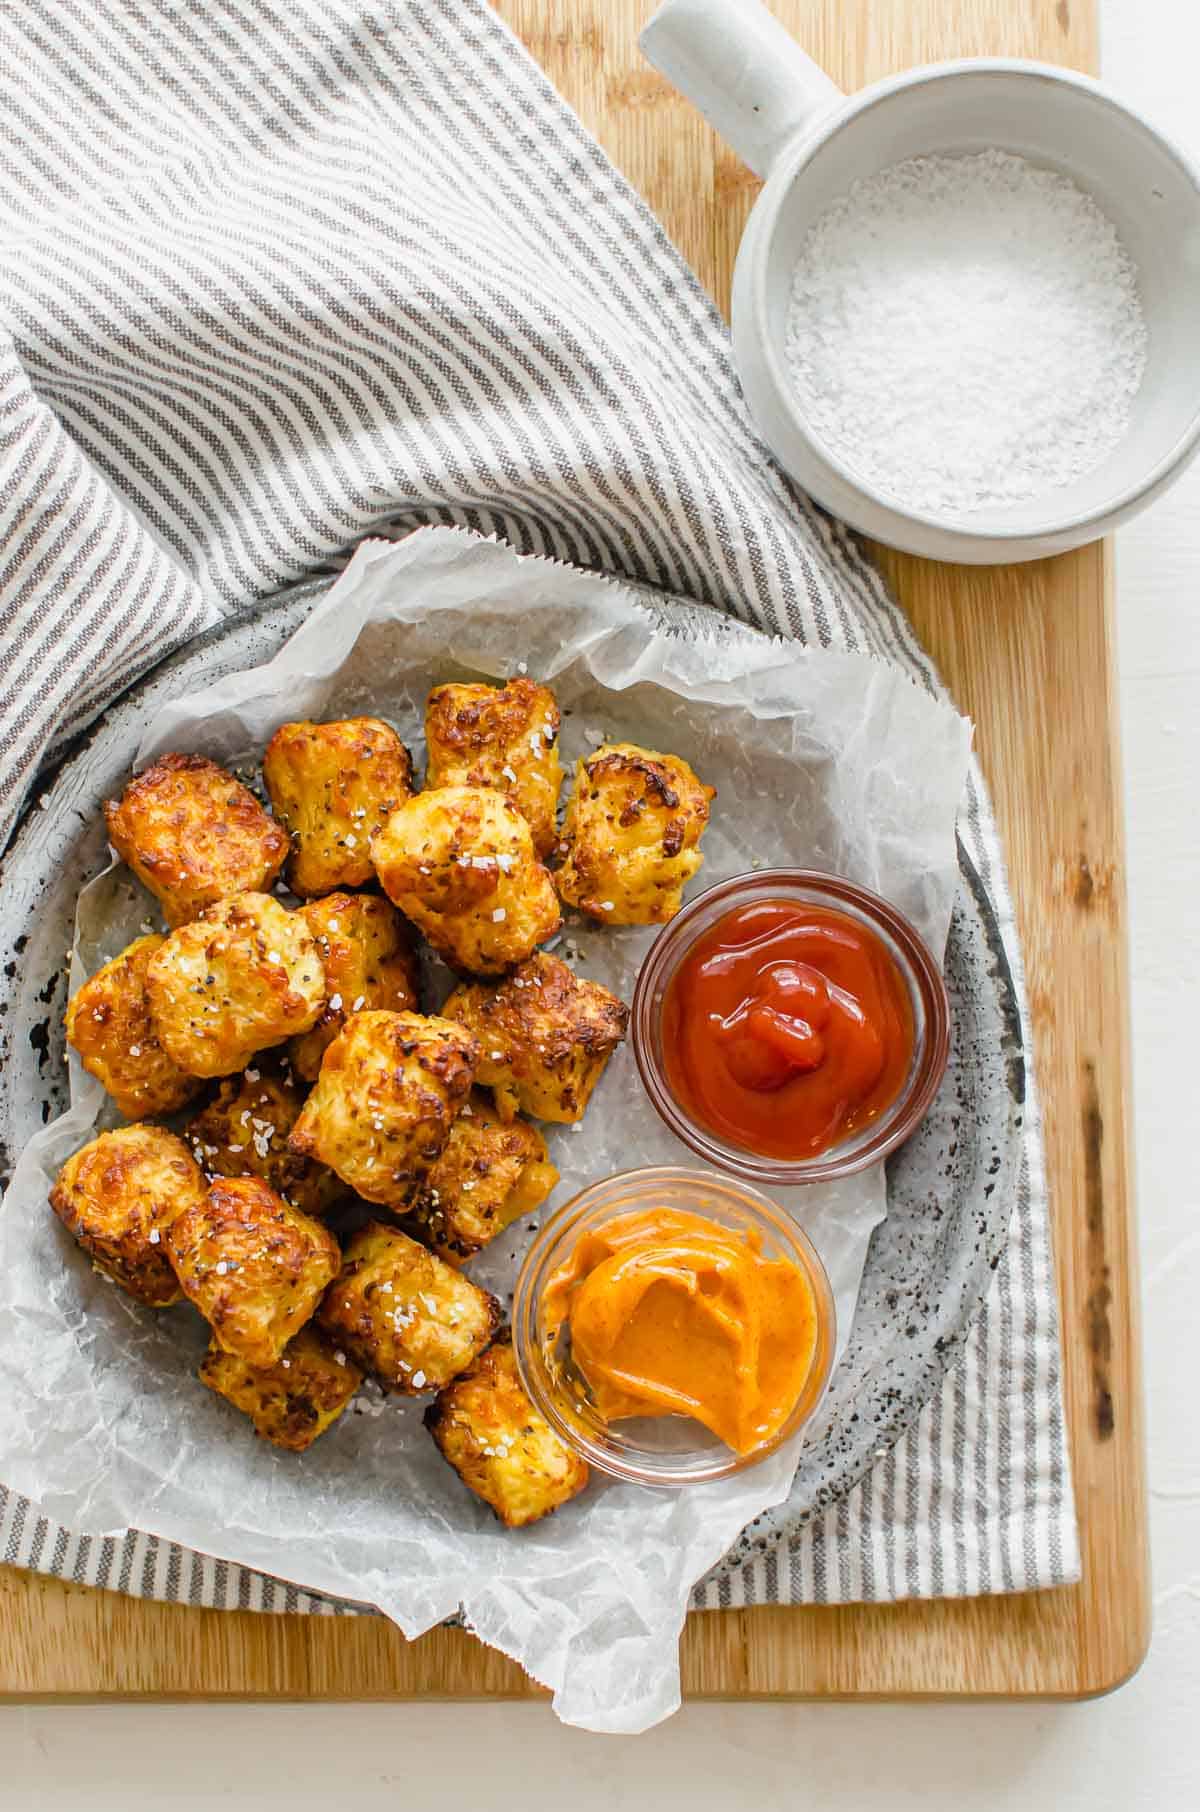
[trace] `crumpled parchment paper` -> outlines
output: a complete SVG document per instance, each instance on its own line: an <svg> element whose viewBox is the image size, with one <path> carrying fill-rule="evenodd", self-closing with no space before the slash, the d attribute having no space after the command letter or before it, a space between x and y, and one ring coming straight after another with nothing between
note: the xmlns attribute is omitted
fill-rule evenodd
<svg viewBox="0 0 1200 1812"><path fill-rule="evenodd" d="M749 1520L787 1495L796 1462L795 1444L731 1479L669 1493L597 1479L583 1497L531 1529L506 1533L444 1463L420 1422L424 1404L365 1395L307 1455L284 1454L254 1439L249 1426L194 1379L207 1331L188 1304L157 1314L141 1308L93 1270L45 1205L55 1170L93 1132L105 1106L100 1088L73 1065L71 1108L22 1153L0 1219L0 1476L64 1523L99 1534L132 1526L333 1595L373 1603L412 1638L461 1608L470 1627L551 1689L559 1717L592 1730L637 1733L679 1704L678 1638L692 1585L717 1562ZM955 822L969 744L969 725L893 670L866 659L725 636L716 616L710 641L686 641L655 631L626 588L454 530L432 529L395 544L369 542L276 658L161 708L130 765L175 748L244 763L286 719L374 712L395 722L421 764L424 695L439 680L529 673L552 683L562 708L564 765L608 737L681 753L718 791L698 887L754 865L797 864L842 872L890 897L941 951L956 885ZM638 1162L693 1162L645 1102L628 1046L613 1059L580 1131L546 1129L562 1178L548 1209L593 1179ZM883 1171L878 1169L839 1185L792 1191L787 1202L820 1250L834 1285L842 1336L848 1330L872 1228L886 1211ZM126 871L116 867L84 891L78 923L74 986L158 913ZM628 998L652 929L596 930L573 923L558 948L579 947L578 968ZM507 1294L531 1231L522 1222L470 1267L478 1279Z"/></svg>

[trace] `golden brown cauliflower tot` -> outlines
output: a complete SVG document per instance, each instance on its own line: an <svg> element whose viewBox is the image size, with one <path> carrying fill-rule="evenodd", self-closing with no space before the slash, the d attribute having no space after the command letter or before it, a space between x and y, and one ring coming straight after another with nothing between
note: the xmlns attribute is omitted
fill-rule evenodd
<svg viewBox="0 0 1200 1812"><path fill-rule="evenodd" d="M436 788L457 785L490 788L504 794L529 825L537 855L543 859L555 847L557 807L563 776L557 746L561 719L553 693L528 678L517 677L500 688L484 684L446 684L433 689L427 701L425 723L428 753L427 787Z"/></svg>
<svg viewBox="0 0 1200 1812"><path fill-rule="evenodd" d="M323 965L307 923L299 913L288 912L270 895L248 892L206 908L195 921L172 932L148 964L147 981L152 1016L164 1049L179 1067L198 1077L218 1077L246 1067L258 1051L281 1043L314 1025L323 1007L326 993Z"/></svg>
<svg viewBox="0 0 1200 1812"><path fill-rule="evenodd" d="M66 1036L86 1068L102 1084L126 1120L172 1113L195 1097L201 1086L199 1080L181 1070L164 1050L152 1020L146 986L146 972L150 961L165 941L160 935L139 937L89 978L70 1000L65 1015Z"/></svg>
<svg viewBox="0 0 1200 1812"><path fill-rule="evenodd" d="M372 855L385 892L451 966L474 974L500 974L522 960L560 927L560 913L550 875L536 858L528 824L502 794L485 788L453 786L421 793L393 812L372 844Z"/></svg>
<svg viewBox="0 0 1200 1812"><path fill-rule="evenodd" d="M220 1348L214 1339L199 1369L199 1378L204 1384L250 1418L258 1436L276 1446L295 1452L305 1451L340 1416L362 1381L362 1372L343 1352L332 1350L310 1326L301 1329L271 1366L254 1366Z"/></svg>
<svg viewBox="0 0 1200 1812"><path fill-rule="evenodd" d="M390 1389L409 1395L439 1389L466 1367L491 1340L500 1320L497 1300L400 1231L371 1222L352 1238L346 1249L342 1272L327 1292L316 1319L327 1338Z"/></svg>
<svg viewBox="0 0 1200 1812"><path fill-rule="evenodd" d="M590 1481L587 1463L567 1446L536 1410L522 1388L510 1341L502 1339L487 1349L480 1358L441 1393L424 1418L439 1449L467 1487L488 1504L505 1526L515 1529L535 1522L579 1494Z"/></svg>
<svg viewBox="0 0 1200 1812"><path fill-rule="evenodd" d="M292 834L292 852L288 865L288 883L305 899L343 888L364 886L375 878L369 854L370 839L394 807L412 792L412 762L408 751L396 732L379 718L363 717L323 723L304 721L281 725L268 744L263 763L263 777L276 814Z"/></svg>
<svg viewBox="0 0 1200 1812"><path fill-rule="evenodd" d="M683 759L622 742L603 746L577 764L574 788L568 803L559 846L561 863L554 878L561 898L601 923L642 926L667 921L680 909L683 888L703 863L697 845L706 827L715 790L701 782Z"/></svg>
<svg viewBox="0 0 1200 1812"><path fill-rule="evenodd" d="M299 1329L311 1318L323 1293L340 1268L338 1243L321 1223L291 1206L258 1177L214 1180L204 1200L175 1217L162 1236L166 1254L183 1291L210 1323L217 1346L254 1366L272 1366Z"/></svg>
<svg viewBox="0 0 1200 1812"><path fill-rule="evenodd" d="M181 1139L159 1127L134 1125L101 1134L75 1153L61 1169L49 1198L54 1212L99 1268L136 1299L154 1308L177 1301L180 1289L165 1252L164 1235L175 1217L205 1202L205 1181Z"/></svg>
<svg viewBox="0 0 1200 1812"><path fill-rule="evenodd" d="M310 902L301 911L317 943L326 978L327 996L321 1015L311 1030L291 1042L290 1056L296 1071L309 1082L316 1079L325 1051L352 1014L365 1008L403 1011L419 1009L419 971L413 935L390 902L376 895L358 895L338 892Z"/></svg>
<svg viewBox="0 0 1200 1812"><path fill-rule="evenodd" d="M293 1153L287 1144L305 1098L290 1075L253 1066L240 1074L222 1081L214 1097L191 1118L184 1131L197 1163L210 1178L258 1176L302 1212L320 1216L347 1194L345 1185L329 1168Z"/></svg>
<svg viewBox="0 0 1200 1812"><path fill-rule="evenodd" d="M624 1037L628 1019L627 1006L601 984L580 978L558 958L543 952L534 956L498 986L465 983L454 991L441 1009L445 1017L464 1025L478 1040L480 1055L476 1073L478 1082L493 1088L500 1117L511 1121L519 1109L543 1121L567 1123L582 1119L586 1106L611 1054Z"/></svg>
<svg viewBox="0 0 1200 1812"><path fill-rule="evenodd" d="M162 905L170 926L187 923L205 907L240 892L266 890L278 875L288 848L287 835L252 794L226 770L203 756L166 753L129 782L120 801L108 801L104 808L109 837L118 853Z"/></svg>
<svg viewBox="0 0 1200 1812"><path fill-rule="evenodd" d="M456 1265L475 1254L517 1219L538 1209L558 1181L558 1171L550 1161L544 1138L536 1129L520 1119L505 1124L483 1094L476 1090L451 1128L445 1149L409 1199L405 1212L413 1232L447 1262Z"/></svg>
<svg viewBox="0 0 1200 1812"><path fill-rule="evenodd" d="M437 1017L364 1010L353 1015L325 1053L317 1083L306 1101L288 1143L293 1153L328 1165L363 1198L387 1206L400 1207L414 1182L439 1156L471 1083L478 1050L474 1040L461 1026Z"/></svg>

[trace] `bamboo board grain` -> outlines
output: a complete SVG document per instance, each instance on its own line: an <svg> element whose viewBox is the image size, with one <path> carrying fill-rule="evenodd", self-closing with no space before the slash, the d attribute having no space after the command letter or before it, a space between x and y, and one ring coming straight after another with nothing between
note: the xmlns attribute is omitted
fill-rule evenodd
<svg viewBox="0 0 1200 1812"><path fill-rule="evenodd" d="M888 1607L774 1608L693 1615L682 1640L684 1689L692 1696L1091 1695L1121 1682L1139 1663L1148 1638L1148 1583L1130 1155L1126 935L1113 667L1110 547L1102 544L1053 561L1012 569L952 569L881 551L887 575L962 706L973 716L1007 846L1027 965L1044 1108L1064 1335L1064 1371L1083 1550L1083 1584L1053 1593ZM517 1667L458 1631L441 1630L410 1646L383 1621L207 1612L135 1601L0 1568L0 1693L14 1696L519 1697L537 1693ZM501 0L500 11L656 212L721 306L726 309L734 253L758 184L640 57L635 42L652 0ZM1021 55L1093 70L1098 52L1094 0L773 0L774 9L841 85L850 89L906 66L952 55Z"/></svg>

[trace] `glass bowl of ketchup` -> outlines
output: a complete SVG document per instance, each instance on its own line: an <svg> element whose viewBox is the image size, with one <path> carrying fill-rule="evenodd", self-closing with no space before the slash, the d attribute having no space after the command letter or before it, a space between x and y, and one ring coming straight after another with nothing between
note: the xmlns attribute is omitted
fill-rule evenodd
<svg viewBox="0 0 1200 1812"><path fill-rule="evenodd" d="M649 1098L672 1132L708 1163L775 1187L832 1180L876 1164L910 1137L925 1116L941 1084L949 1053L949 1004L940 966L911 923L882 897L842 877L782 867L739 876L714 885L689 903L661 932L640 971L632 1009L633 1049Z"/></svg>
<svg viewBox="0 0 1200 1812"><path fill-rule="evenodd" d="M601 1471L637 1483L676 1487L728 1476L761 1459L795 1436L816 1412L828 1380L836 1344L835 1305L823 1263L797 1222L759 1192L730 1176L675 1167L650 1167L614 1175L584 1189L545 1223L526 1256L515 1290L512 1315L514 1353L527 1395L563 1440Z"/></svg>

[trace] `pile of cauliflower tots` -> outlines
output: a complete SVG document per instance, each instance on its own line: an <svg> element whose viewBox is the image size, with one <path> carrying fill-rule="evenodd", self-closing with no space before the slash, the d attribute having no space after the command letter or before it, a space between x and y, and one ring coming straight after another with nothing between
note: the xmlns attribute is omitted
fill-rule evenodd
<svg viewBox="0 0 1200 1812"><path fill-rule="evenodd" d="M539 947L559 931L562 901L599 923L640 926L669 920L702 859L698 850L713 794L680 758L615 742L580 760L560 831L559 710L549 689L519 677L502 686L442 684L427 699L428 773L417 791L409 752L391 726L376 718L282 724L266 749L262 773L274 816L231 773L200 755L164 754L105 808L112 845L163 907L168 932L140 937L94 975L68 1003L67 1038L128 1123L94 1138L63 1166L49 1200L96 1266L141 1303L159 1308L186 1296L209 1322L212 1340L199 1376L277 1446L302 1451L337 1419L367 1374L388 1392L437 1395L425 1419L445 1459L508 1526L532 1523L583 1489L588 1471L524 1397L497 1301L461 1268L513 1220L538 1208L558 1180L536 1121L577 1123L627 1023L626 1005ZM437 1015L421 1012L418 934L461 979ZM326 1217L358 1227L339 1244ZM344 1214L355 1198L372 1205L372 1218ZM187 1112L179 1133L157 1122Z"/></svg>

